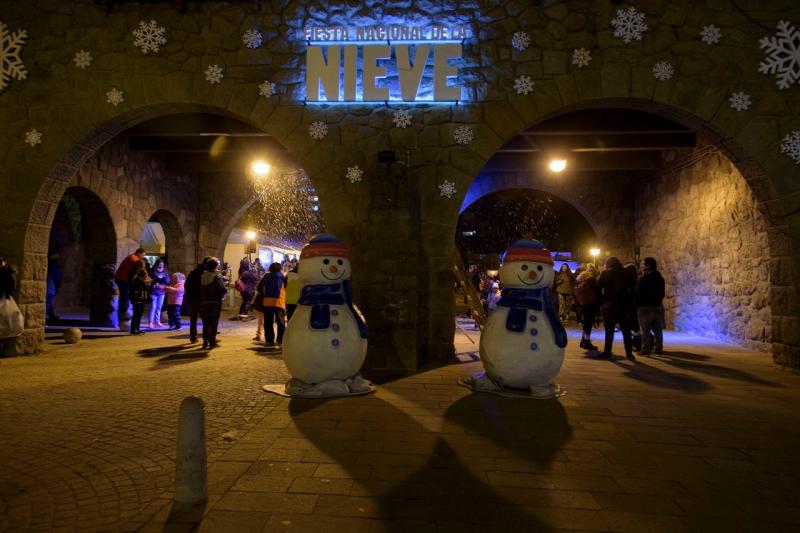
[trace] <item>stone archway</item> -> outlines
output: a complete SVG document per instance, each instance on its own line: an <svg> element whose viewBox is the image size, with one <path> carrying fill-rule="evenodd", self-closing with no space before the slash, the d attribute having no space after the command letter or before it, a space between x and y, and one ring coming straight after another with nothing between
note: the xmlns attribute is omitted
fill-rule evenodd
<svg viewBox="0 0 800 533"><path fill-rule="evenodd" d="M148 222L154 222L160 224L166 239L165 257L168 267L171 272L189 272L196 262L194 257L192 243L193 245L194 235L192 231L187 231L184 226L170 210L164 209L159 209L149 217Z"/></svg>

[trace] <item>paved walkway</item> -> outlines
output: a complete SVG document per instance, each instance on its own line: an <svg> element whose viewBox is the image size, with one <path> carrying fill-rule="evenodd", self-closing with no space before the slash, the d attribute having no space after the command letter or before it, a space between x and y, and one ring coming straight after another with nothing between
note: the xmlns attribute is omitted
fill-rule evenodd
<svg viewBox="0 0 800 533"><path fill-rule="evenodd" d="M197 394L207 402L210 499L199 531L314 531L369 532L601 530L631 531L798 531L800 520L800 377L772 366L768 356L675 334L667 335L667 354L632 362L591 360L571 342L560 382L569 392L559 401L514 400L474 394L456 385L456 379L479 370L475 345L463 334L459 335L459 363L378 385L378 393L366 397L318 401L276 398L259 390L262 383L279 382L287 377L280 358L252 346L250 326L226 327L222 348L207 356L186 346L181 336L168 333L91 340L76 347L54 346L48 354L0 361L0 530L189 530L189 525L166 523L170 508L177 408L185 395Z"/></svg>

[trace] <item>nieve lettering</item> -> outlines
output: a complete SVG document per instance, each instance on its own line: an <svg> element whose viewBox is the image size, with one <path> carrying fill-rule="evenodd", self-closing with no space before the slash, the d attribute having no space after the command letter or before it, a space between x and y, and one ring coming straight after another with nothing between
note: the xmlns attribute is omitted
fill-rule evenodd
<svg viewBox="0 0 800 533"><path fill-rule="evenodd" d="M384 101L391 100L388 87L377 87L377 79L387 77L387 66L378 64L379 60L391 60L393 47L402 100L411 101L416 99L424 70L433 47L434 63L433 101L456 101L461 99L461 88L448 86L448 78L458 76L458 67L448 63L452 59L460 59L462 55L462 45L449 44L417 44L412 64L408 45L341 45L308 46L306 70L306 100L319 101L321 84L327 101L356 101L357 60L358 48L362 49L363 64L361 101ZM340 73L343 69L343 92L340 88ZM322 49L327 49L327 61Z"/></svg>

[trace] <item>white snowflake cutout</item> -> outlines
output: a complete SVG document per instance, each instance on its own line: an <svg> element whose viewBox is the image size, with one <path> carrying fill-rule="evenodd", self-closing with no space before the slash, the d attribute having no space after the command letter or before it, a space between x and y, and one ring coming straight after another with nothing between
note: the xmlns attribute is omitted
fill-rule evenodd
<svg viewBox="0 0 800 533"><path fill-rule="evenodd" d="M92 64L93 58L89 51L84 50L80 50L74 54L73 59L74 64L79 68L84 69L88 68Z"/></svg>
<svg viewBox="0 0 800 533"><path fill-rule="evenodd" d="M471 143L474 137L473 129L465 125L461 125L456 127L453 134L454 139L456 143L462 145L466 145Z"/></svg>
<svg viewBox="0 0 800 533"><path fill-rule="evenodd" d="M159 25L155 19L148 22L140 21L139 28L132 31L134 38L133 45L141 50L143 54L154 53L158 53L161 46L167 43L165 35L165 28Z"/></svg>
<svg viewBox="0 0 800 533"><path fill-rule="evenodd" d="M25 143L29 144L32 148L42 143L43 135L37 129L33 128L25 133Z"/></svg>
<svg viewBox="0 0 800 533"><path fill-rule="evenodd" d="M117 106L124 101L124 96L123 98L124 93L116 88L112 88L111 90L106 93L106 101L116 107Z"/></svg>
<svg viewBox="0 0 800 533"><path fill-rule="evenodd" d="M747 94L741 91L740 92L731 93L733 94L729 97L730 106L737 111L742 111L746 110L750 107L751 103L751 97Z"/></svg>
<svg viewBox="0 0 800 533"><path fill-rule="evenodd" d="M242 40L244 44L247 48L254 49L259 47L262 45L263 39L262 33L253 28L246 30L242 36Z"/></svg>
<svg viewBox="0 0 800 533"><path fill-rule="evenodd" d="M655 64L652 70L654 77L660 81L666 81L672 78L674 74L674 69L671 63L667 61L660 61Z"/></svg>
<svg viewBox="0 0 800 533"><path fill-rule="evenodd" d="M577 48L573 50L572 59L572 64L579 68L583 68L589 65L592 59L591 55L591 51L585 48Z"/></svg>
<svg viewBox="0 0 800 533"><path fill-rule="evenodd" d="M792 84L800 81L800 31L788 21L778 21L777 30L775 37L764 37L759 42L761 48L767 52L767 57L759 66L759 72L763 74L774 74L776 78L776 84L779 89L788 89Z"/></svg>
<svg viewBox="0 0 800 533"><path fill-rule="evenodd" d="M626 44L634 40L642 40L642 35L648 28L645 22L645 14L637 11L634 7L630 7L626 10L622 9L618 10L615 18L611 20L610 24L614 29L614 36L622 39Z"/></svg>
<svg viewBox="0 0 800 533"><path fill-rule="evenodd" d="M456 194L457 190L455 186L455 183L448 180L444 180L438 187L440 192L440 196L448 198L452 198Z"/></svg>
<svg viewBox="0 0 800 533"><path fill-rule="evenodd" d="M395 127L403 129L410 126L412 122L412 117L409 111L402 109L394 112L392 121L393 120Z"/></svg>
<svg viewBox="0 0 800 533"><path fill-rule="evenodd" d="M224 76L223 72L223 68L217 64L212 64L214 65L209 65L205 71L205 79L211 84L216 84L220 83Z"/></svg>
<svg viewBox="0 0 800 533"><path fill-rule="evenodd" d="M721 38L721 33L720 28L712 24L710 25L704 26L700 32L701 41L709 45L718 43Z"/></svg>
<svg viewBox="0 0 800 533"><path fill-rule="evenodd" d="M361 182L364 171L357 165L352 167L348 167L346 173L346 178L352 183Z"/></svg>
<svg viewBox="0 0 800 533"><path fill-rule="evenodd" d="M796 164L800 164L800 130L795 130L784 137L781 147L781 151L786 155L795 161Z"/></svg>
<svg viewBox="0 0 800 533"><path fill-rule="evenodd" d="M529 47L530 43L530 37L526 32L522 31L518 31L513 34L512 39L512 46L519 51L523 51Z"/></svg>
<svg viewBox="0 0 800 533"><path fill-rule="evenodd" d="M10 32L6 24L0 22L0 92L3 92L12 78L21 81L27 79L27 71L21 59L21 52L27 38L27 31L20 29L15 32Z"/></svg>
<svg viewBox="0 0 800 533"><path fill-rule="evenodd" d="M534 86L535 82L528 76L522 75L516 79L514 84L514 88L517 94L522 94L526 95L533 91Z"/></svg>
<svg viewBox="0 0 800 533"><path fill-rule="evenodd" d="M327 136L328 130L328 126L324 123L320 121L315 121L310 124L309 131L309 136L313 139L318 141L323 139Z"/></svg>
<svg viewBox="0 0 800 533"><path fill-rule="evenodd" d="M259 95L268 98L275 94L275 84L267 80L259 85Z"/></svg>

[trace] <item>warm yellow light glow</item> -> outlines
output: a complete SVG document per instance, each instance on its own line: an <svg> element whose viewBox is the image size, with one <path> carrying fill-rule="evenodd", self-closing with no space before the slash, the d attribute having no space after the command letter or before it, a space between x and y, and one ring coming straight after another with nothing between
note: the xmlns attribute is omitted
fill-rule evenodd
<svg viewBox="0 0 800 533"><path fill-rule="evenodd" d="M257 176L264 176L269 173L271 166L265 162L261 160L257 160L252 163L251 168L252 172Z"/></svg>
<svg viewBox="0 0 800 533"><path fill-rule="evenodd" d="M246 236L248 240L252 240L255 239L256 235L256 232L251 230L246 232Z"/></svg>
<svg viewBox="0 0 800 533"><path fill-rule="evenodd" d="M590 255L594 257L597 257L600 253L600 249L598 248L594 248L590 249Z"/></svg>
<svg viewBox="0 0 800 533"><path fill-rule="evenodd" d="M565 169L567 165L567 161L564 159L554 159L550 161L549 166L550 170L554 172L561 172Z"/></svg>

